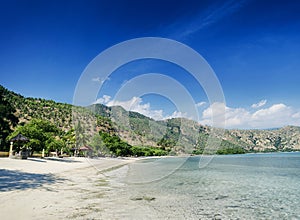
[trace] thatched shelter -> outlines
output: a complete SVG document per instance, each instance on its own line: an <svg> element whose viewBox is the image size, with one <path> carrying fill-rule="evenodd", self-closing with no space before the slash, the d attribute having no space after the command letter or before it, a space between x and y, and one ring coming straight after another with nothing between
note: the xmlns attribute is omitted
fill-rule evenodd
<svg viewBox="0 0 300 220"><path fill-rule="evenodd" d="M29 138L28 138L23 135L19 133L19 134L14 137L10 139L10 149L9 156L12 157L13 157L13 145L15 142L20 143L24 143L29 141ZM28 151L27 150L23 151L25 150L20 150L19 155L21 158L22 159L27 159L28 155Z"/></svg>
<svg viewBox="0 0 300 220"><path fill-rule="evenodd" d="M10 142L28 142L29 140L30 139L26 137L19 133L18 135L17 135L11 139L10 138Z"/></svg>
<svg viewBox="0 0 300 220"><path fill-rule="evenodd" d="M83 155L86 156L91 157L93 153L93 149L89 146L83 146L79 148L79 151L83 152Z"/></svg>

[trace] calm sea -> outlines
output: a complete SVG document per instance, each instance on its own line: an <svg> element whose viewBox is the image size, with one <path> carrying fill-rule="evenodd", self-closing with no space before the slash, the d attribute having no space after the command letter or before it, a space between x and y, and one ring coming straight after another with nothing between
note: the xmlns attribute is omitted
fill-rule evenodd
<svg viewBox="0 0 300 220"><path fill-rule="evenodd" d="M266 154L253 154L237 155L215 156L206 166L199 166L200 157L152 159L142 161L129 165L124 171L124 175L117 180L123 183L115 199L118 203L119 216L113 216L117 218L140 219L300 219L300 153L270 153Z"/></svg>

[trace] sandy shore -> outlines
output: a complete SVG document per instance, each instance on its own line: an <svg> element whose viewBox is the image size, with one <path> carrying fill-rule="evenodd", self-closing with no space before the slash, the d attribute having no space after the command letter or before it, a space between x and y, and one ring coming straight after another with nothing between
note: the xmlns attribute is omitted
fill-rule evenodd
<svg viewBox="0 0 300 220"><path fill-rule="evenodd" d="M107 204L103 204L104 198L109 196L115 186L110 186L108 173L114 172L114 175L117 175L122 166L135 161L135 159L114 159L110 158L94 159L77 158L57 159L52 158L46 159L36 159L20 160L5 158L0 158L0 207L1 219L98 219L107 219L108 216L101 215L103 209L108 208ZM115 183L116 187L119 184Z"/></svg>

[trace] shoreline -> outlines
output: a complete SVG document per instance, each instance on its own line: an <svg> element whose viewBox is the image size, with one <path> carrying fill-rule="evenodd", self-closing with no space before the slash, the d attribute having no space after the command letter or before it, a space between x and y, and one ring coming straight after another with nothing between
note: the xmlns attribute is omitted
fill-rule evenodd
<svg viewBox="0 0 300 220"><path fill-rule="evenodd" d="M67 158L67 162L60 159L34 160L18 160L6 158L0 158L0 187L1 217L5 219L104 219L164 219L172 217L185 218L203 217L203 219L212 219L215 214L219 214L223 216L228 216L230 209L226 204L232 204L234 198L240 199L240 195L230 194L224 194L223 188L224 184L219 185L219 180L238 185L241 183L247 186L253 182L246 181L244 172L238 173L241 179L232 180L231 176L234 172L228 171L224 165L214 167L214 169L204 170L200 173L192 169L187 171L193 171L193 175L189 175L184 169L174 175L170 175L171 181L167 178L163 178L159 181L147 182L141 184L126 180L135 167L129 164L149 158L145 158L101 158L97 159L77 158ZM155 176L156 169L150 163L149 175ZM230 170L234 167L236 172L240 169L248 169L248 166L230 166ZM192 205L196 202L205 206L207 210L198 208ZM136 177L141 177L148 174L141 169L142 175ZM218 211L217 207L224 207L224 212ZM249 175L250 180L256 176ZM220 169L224 175L220 177ZM259 188L255 192L260 195ZM245 206L251 204L244 201ZM210 188L211 183L216 187ZM243 209L239 208L240 215ZM219 206L213 206L217 202ZM166 166L167 172L170 167ZM273 170L277 171L275 166Z"/></svg>
<svg viewBox="0 0 300 220"><path fill-rule="evenodd" d="M253 157L253 161L256 161L256 168L244 163L231 164L231 156L226 159L228 163L217 163L210 169L202 169L200 172L192 167L198 165L193 161L184 169L158 181L147 182L140 184L133 181L126 181L131 171L139 178L146 176L155 177L156 169L150 163L148 168L139 170L141 174L134 172L135 162L144 158L108 158L94 159L78 158L79 162L67 162L52 160L46 162L5 159L0 159L0 186L1 218L6 219L150 219L213 219L217 216L219 218L246 218L250 216L263 217L269 216L269 208L273 210L272 217L278 217L282 211L273 206L272 200L277 198L276 195L289 186L292 190L287 191L288 195L282 194L280 198L288 201L284 207L284 211L290 216L295 216L299 213L289 209L289 204L297 205L298 201L294 190L298 190L299 181L295 177L299 165L294 164L293 168L286 166L286 176L277 176L278 168L273 159L282 160L275 155L272 160L270 167L265 167L257 157ZM157 166L160 173L165 161ZM237 194L231 193L231 189L239 190ZM164 167L168 171L172 163ZM280 184L274 185L274 180L278 180ZM252 207L253 203L257 204L251 209L243 207ZM43 166L48 166L48 170L43 169ZM255 211L261 209L261 214ZM24 165L21 171L20 164ZM32 172L28 172L31 166ZM279 201L276 205L282 205ZM272 186L272 191L268 190Z"/></svg>

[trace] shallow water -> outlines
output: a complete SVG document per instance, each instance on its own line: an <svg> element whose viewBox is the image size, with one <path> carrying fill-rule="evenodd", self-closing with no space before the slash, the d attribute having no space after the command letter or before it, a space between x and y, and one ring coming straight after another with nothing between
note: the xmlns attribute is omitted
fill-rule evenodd
<svg viewBox="0 0 300 220"><path fill-rule="evenodd" d="M117 203L119 212L112 210L114 218L142 219L300 219L300 153L272 153L268 154L256 154L215 156L206 167L199 168L200 157L153 159L131 164L127 168L123 168L123 175L113 176L112 181L119 184L115 189L115 198L111 197Z"/></svg>

